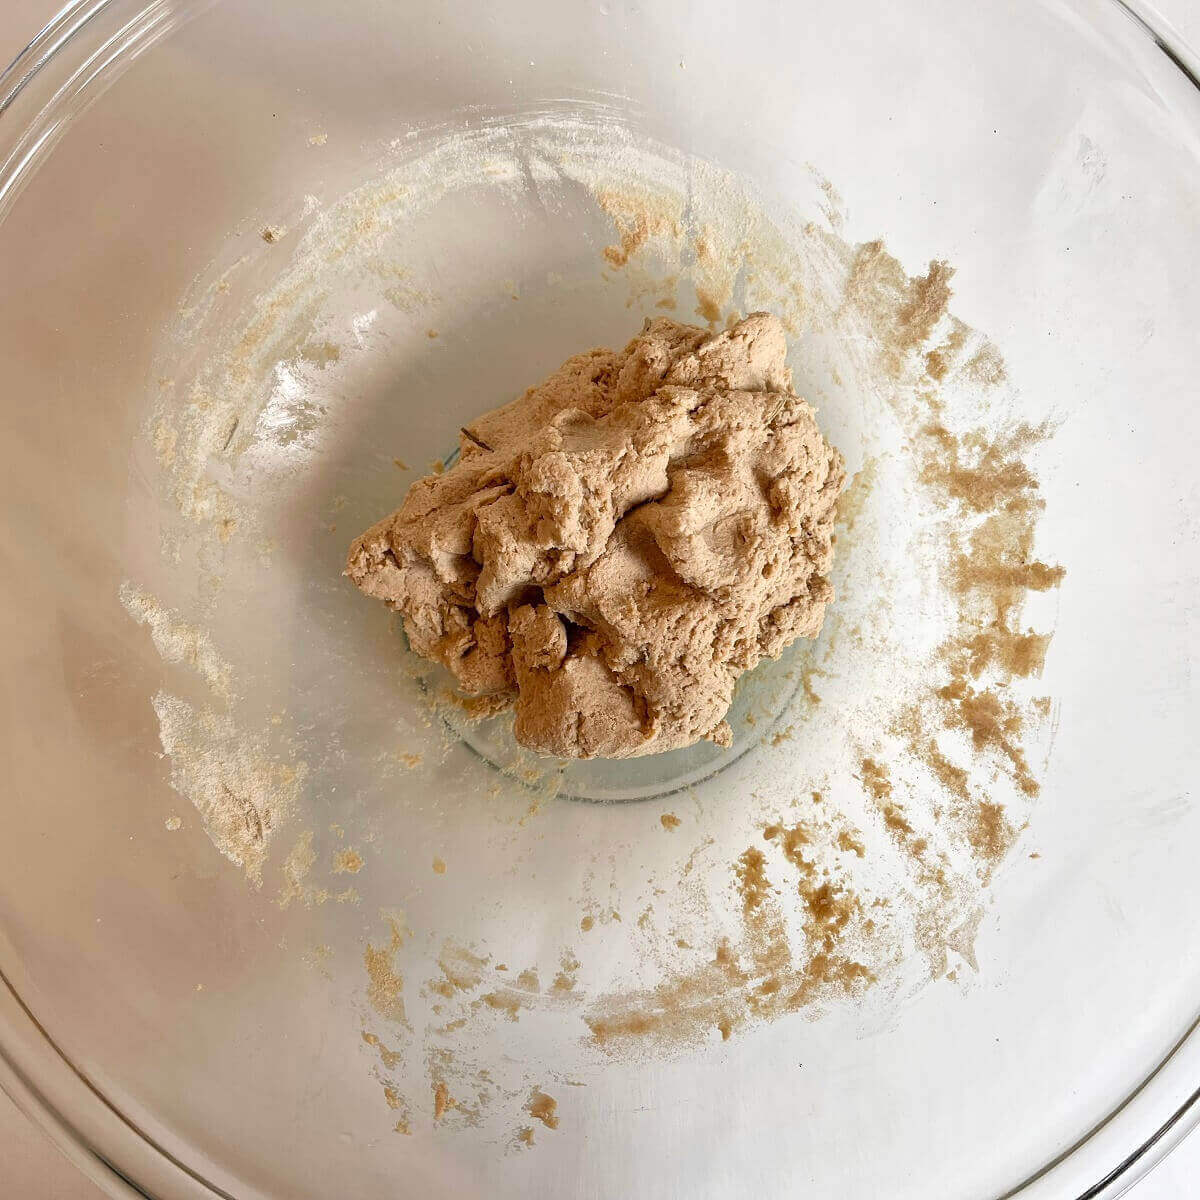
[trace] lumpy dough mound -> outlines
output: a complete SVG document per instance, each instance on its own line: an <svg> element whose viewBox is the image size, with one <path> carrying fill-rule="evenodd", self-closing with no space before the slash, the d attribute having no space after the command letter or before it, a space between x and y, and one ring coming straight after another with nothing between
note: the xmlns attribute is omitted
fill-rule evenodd
<svg viewBox="0 0 1200 1200"><path fill-rule="evenodd" d="M563 757L627 757L676 749L706 738L725 746L732 740L726 715L737 678L799 637L816 637L833 592L829 583L836 501L846 481L843 460L822 438L812 407L793 391L782 326L775 316L757 312L720 335L664 318L652 320L622 351L595 349L576 356L516 401L482 415L460 436L460 457L451 470L416 481L399 509L361 535L351 547L346 573L360 589L401 613L412 650L449 668L461 690L491 711L514 707L516 740L536 752Z"/></svg>

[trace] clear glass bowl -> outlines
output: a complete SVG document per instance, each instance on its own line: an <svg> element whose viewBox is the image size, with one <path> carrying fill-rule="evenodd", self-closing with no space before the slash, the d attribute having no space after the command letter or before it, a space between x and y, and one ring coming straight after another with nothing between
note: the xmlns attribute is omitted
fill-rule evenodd
<svg viewBox="0 0 1200 1200"><path fill-rule="evenodd" d="M0 839L0 1082L110 1194L164 1197L584 1196L1105 1197L1121 1193L1192 1127L1198 1112L1200 953L1197 541L1200 105L1192 57L1151 13L1105 0L1004 3L437 5L93 2L68 7L0 83L0 361L4 362L3 835ZM503 724L469 725L437 703L438 680L413 671L394 628L338 576L350 537L399 502L411 470L452 451L458 426L594 343L620 344L662 303L705 309L766 303L791 317L795 377L859 479L839 554L840 626L756 674L738 694L735 744L617 766L539 764L517 755ZM925 685L946 614L938 553L955 534L921 482L915 447L931 419L904 404L937 393L945 421L975 431L1036 427L1037 555L1066 569L1059 586L1027 596L1026 623L1054 637L1028 703L1047 697L1047 726L1020 747L1041 794L1012 796L1013 769L985 756L980 769L1007 804L1004 863L964 860L933 942L866 757L871 737L898 737L906 689ZM597 1043L597 1029L648 988L710 982L746 914L732 868L777 817L831 832L853 817L866 848L806 850L861 873L907 938L874 950L875 985L721 1025L725 993L680 1000L686 1036ZM878 236L911 278L942 258L954 265L952 312L921 328L919 381L880 372L881 333L829 281ZM937 392L933 342L969 325L1003 353L1006 379L950 374ZM933 840L956 833L928 779L896 767L891 785ZM241 799L249 833L195 808ZM769 859L785 918L805 894ZM726 280L696 240L708 237L737 268Z"/></svg>

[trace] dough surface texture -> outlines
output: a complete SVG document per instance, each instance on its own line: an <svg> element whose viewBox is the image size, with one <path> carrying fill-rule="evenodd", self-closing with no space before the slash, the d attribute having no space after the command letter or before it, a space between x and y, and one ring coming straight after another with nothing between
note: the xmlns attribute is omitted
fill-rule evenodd
<svg viewBox="0 0 1200 1200"><path fill-rule="evenodd" d="M728 746L732 733L725 719L737 678L799 637L817 636L829 601L835 507L846 478L841 456L824 441L812 408L793 391L783 328L775 316L756 312L721 334L658 317L620 351L596 349L576 356L518 400L478 417L460 436L460 457L450 470L416 481L399 509L354 540L345 572L360 589L401 613L412 650L449 668L461 691L494 712L513 706L517 741L538 753L564 757L628 757L685 747L704 737Z"/></svg>

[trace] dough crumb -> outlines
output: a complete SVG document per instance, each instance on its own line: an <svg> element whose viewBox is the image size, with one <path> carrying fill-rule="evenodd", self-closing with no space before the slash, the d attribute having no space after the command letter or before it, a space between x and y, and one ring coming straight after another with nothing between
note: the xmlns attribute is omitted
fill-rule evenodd
<svg viewBox="0 0 1200 1200"><path fill-rule="evenodd" d="M456 1107L456 1101L452 1098L445 1081L437 1081L434 1090L434 1121L440 1121L450 1109Z"/></svg>
<svg viewBox="0 0 1200 1200"><path fill-rule="evenodd" d="M823 439L812 408L793 389L783 325L771 314L755 313L718 335L662 317L651 319L621 352L593 349L570 359L551 377L508 405L483 414L460 432L458 461L414 483L402 507L359 537L351 547L346 573L360 589L400 612L413 651L448 667L465 697L485 701L488 712L514 707L516 741L538 753L566 758L629 757L685 747L703 739L729 747L733 733L725 718L738 677L800 638L818 635L829 600L836 503L846 480L843 459Z"/></svg>
<svg viewBox="0 0 1200 1200"><path fill-rule="evenodd" d="M533 1118L539 1120L548 1128L552 1130L558 1128L559 1121L556 1113L557 1101L553 1098L539 1090L535 1090L527 1106L527 1110Z"/></svg>
<svg viewBox="0 0 1200 1200"><path fill-rule="evenodd" d="M340 852L335 856L333 869L335 873L344 873L357 874L364 867L364 861L359 853L352 849L347 849Z"/></svg>

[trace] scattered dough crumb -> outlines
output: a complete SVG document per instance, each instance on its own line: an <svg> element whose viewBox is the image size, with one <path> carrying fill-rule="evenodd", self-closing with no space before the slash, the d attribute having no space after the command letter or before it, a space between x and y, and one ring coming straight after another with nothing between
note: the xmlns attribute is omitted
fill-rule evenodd
<svg viewBox="0 0 1200 1200"><path fill-rule="evenodd" d="M364 867L364 860L354 849L344 849L335 856L333 869L335 873L347 873L356 874Z"/></svg>
<svg viewBox="0 0 1200 1200"><path fill-rule="evenodd" d="M364 959L368 980L367 1000L378 1014L401 1025L408 1025L403 997L403 979L395 964L395 955L404 942L404 929L397 919L389 919L391 937L387 946L368 945L364 953Z"/></svg>
<svg viewBox="0 0 1200 1200"><path fill-rule="evenodd" d="M439 1081L435 1084L434 1093L434 1121L440 1121L448 1111L456 1107L456 1101L452 1098L445 1081Z"/></svg>
<svg viewBox="0 0 1200 1200"><path fill-rule="evenodd" d="M540 1121L549 1129L553 1130L558 1128L559 1121L556 1113L557 1101L550 1096L539 1090L535 1090L527 1106L527 1110L532 1117Z"/></svg>

